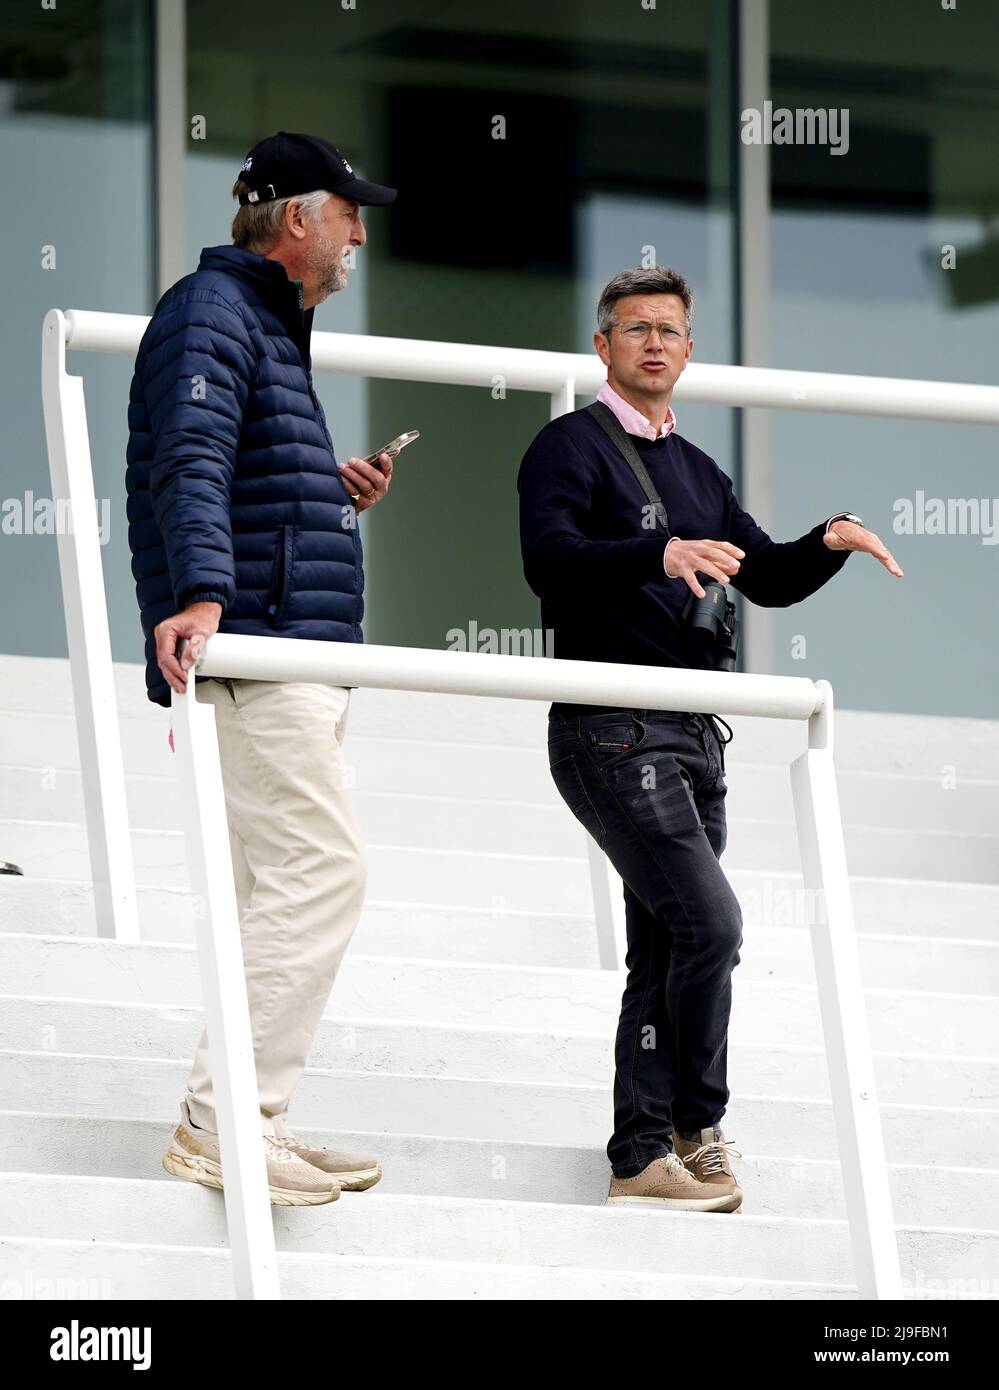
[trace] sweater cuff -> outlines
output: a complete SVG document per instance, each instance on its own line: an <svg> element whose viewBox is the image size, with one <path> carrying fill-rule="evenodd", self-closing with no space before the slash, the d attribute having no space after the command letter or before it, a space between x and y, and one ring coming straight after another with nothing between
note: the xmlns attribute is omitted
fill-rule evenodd
<svg viewBox="0 0 999 1390"><path fill-rule="evenodd" d="M669 574L667 566L668 564L668 550L673 541L680 539L677 537L671 537L667 543L663 555L663 571L668 579L678 579L683 576Z"/></svg>
<svg viewBox="0 0 999 1390"><path fill-rule="evenodd" d="M642 563L643 575L647 567L649 572L648 577L665 578L664 556L666 548L670 542L659 536L649 538L649 552L647 561L643 554ZM677 538L671 536L670 540Z"/></svg>
<svg viewBox="0 0 999 1390"><path fill-rule="evenodd" d="M838 518L832 517L827 522L818 524L808 535L815 538L815 545L822 554L822 564L833 574L837 573L847 561L852 552L848 549L836 550L824 544L824 537L828 532L829 525Z"/></svg>

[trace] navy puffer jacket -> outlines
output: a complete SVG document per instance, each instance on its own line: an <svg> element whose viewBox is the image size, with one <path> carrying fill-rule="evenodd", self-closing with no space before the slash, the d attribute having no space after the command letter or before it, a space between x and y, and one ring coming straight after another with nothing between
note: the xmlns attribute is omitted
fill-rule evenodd
<svg viewBox="0 0 999 1390"><path fill-rule="evenodd" d="M158 623L194 602L212 600L223 606L219 632L344 641L362 641L363 567L357 517L337 468L331 436L313 385L309 347L314 310L302 310L301 282L289 280L283 265L231 245L204 249L197 271L180 280L161 299L140 344L130 391L126 482L129 544L145 643L146 681L149 700L169 707L172 693L156 662L154 630Z"/></svg>

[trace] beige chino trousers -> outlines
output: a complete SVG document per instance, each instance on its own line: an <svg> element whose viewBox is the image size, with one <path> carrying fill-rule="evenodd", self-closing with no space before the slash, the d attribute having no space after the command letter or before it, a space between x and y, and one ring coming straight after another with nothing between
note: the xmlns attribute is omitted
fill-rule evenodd
<svg viewBox="0 0 999 1390"><path fill-rule="evenodd" d="M334 981L361 912L367 879L367 859L352 806L351 779L343 752L350 691L344 687L320 683L212 679L198 684L197 698L214 706L230 839L263 1131L280 1137L289 1133L286 1118L293 1090L300 1079ZM206 1032L202 1033L180 1110L185 1121L217 1133Z"/></svg>

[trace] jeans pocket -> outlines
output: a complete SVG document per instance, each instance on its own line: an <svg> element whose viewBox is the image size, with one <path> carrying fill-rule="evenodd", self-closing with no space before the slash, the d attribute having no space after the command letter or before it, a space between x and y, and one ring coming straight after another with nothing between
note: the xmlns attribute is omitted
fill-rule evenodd
<svg viewBox="0 0 999 1390"><path fill-rule="evenodd" d="M605 720L603 716L596 716L600 723L587 721L581 732L587 750L598 767L605 768L631 756L648 738L648 730L644 723L635 716L617 717Z"/></svg>
<svg viewBox="0 0 999 1390"><path fill-rule="evenodd" d="M557 790L573 816L579 821L600 847L605 843L607 832L582 780L575 755L569 754L551 763L550 771Z"/></svg>

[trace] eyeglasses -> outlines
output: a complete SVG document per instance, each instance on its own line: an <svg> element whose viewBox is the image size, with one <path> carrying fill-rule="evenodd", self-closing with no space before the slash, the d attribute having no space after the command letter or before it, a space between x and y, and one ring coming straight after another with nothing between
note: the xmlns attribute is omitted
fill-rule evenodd
<svg viewBox="0 0 999 1390"><path fill-rule="evenodd" d="M684 336L677 327L667 324L654 324L643 321L627 321L620 323L612 324L611 327L616 327L627 342L636 345L648 343L654 332L658 331L664 342Z"/></svg>

